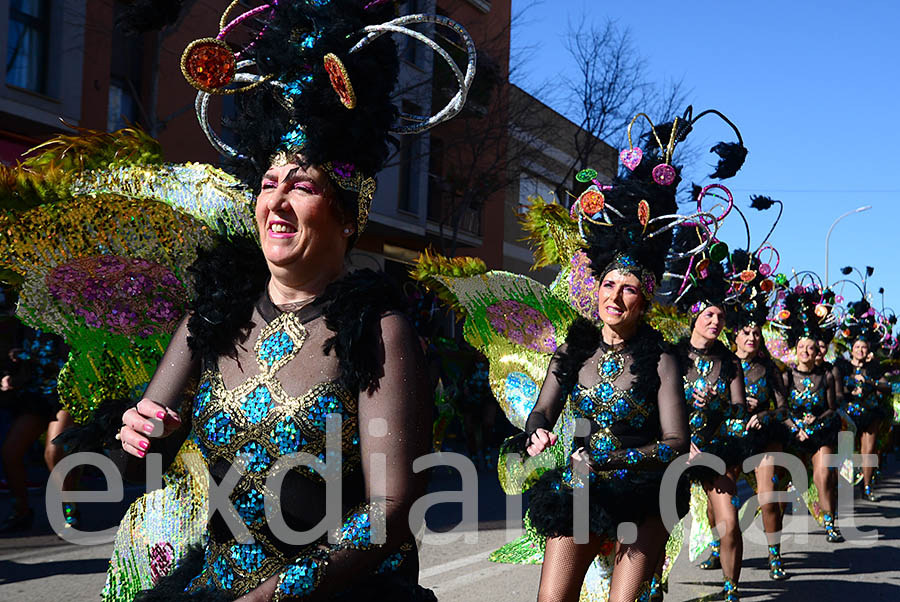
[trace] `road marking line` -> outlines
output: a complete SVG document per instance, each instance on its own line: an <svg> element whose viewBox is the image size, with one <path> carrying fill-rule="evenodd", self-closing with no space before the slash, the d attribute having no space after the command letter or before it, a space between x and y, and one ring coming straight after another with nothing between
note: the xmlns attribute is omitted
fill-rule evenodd
<svg viewBox="0 0 900 602"><path fill-rule="evenodd" d="M473 564L480 561L488 562L489 551L483 551L476 554L451 561L431 567L420 570L419 576L420 580L429 578L437 575Z"/></svg>

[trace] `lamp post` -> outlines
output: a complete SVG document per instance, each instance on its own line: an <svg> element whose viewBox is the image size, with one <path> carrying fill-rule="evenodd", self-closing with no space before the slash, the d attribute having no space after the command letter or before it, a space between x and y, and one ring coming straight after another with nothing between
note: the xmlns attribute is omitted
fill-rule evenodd
<svg viewBox="0 0 900 602"><path fill-rule="evenodd" d="M835 226L843 219L853 214L862 212L870 209L873 207L866 205L847 212L838 217L832 224L829 229L826 236L826 248L825 281L825 285L827 289L829 282L829 249L830 237Z"/></svg>

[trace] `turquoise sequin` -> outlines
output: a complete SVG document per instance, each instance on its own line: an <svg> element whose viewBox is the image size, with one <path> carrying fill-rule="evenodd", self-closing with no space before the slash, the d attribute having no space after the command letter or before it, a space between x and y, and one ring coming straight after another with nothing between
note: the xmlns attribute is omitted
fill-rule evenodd
<svg viewBox="0 0 900 602"><path fill-rule="evenodd" d="M211 385L208 380L204 380L200 385L194 400L194 405L193 416L198 417L203 414L210 400L211 392Z"/></svg>
<svg viewBox="0 0 900 602"><path fill-rule="evenodd" d="M250 393L240 400L241 407L247 420L253 424L257 424L266 418L273 406L273 402L270 391L265 385L259 385L250 392Z"/></svg>
<svg viewBox="0 0 900 602"><path fill-rule="evenodd" d="M234 582L235 576L233 572L229 567L225 559L221 556L216 559L212 566L212 569L216 579L224 590L229 590L232 588Z"/></svg>
<svg viewBox="0 0 900 602"><path fill-rule="evenodd" d="M308 441L304 436L293 419L288 416L277 423L271 432L269 438L272 443L278 447L280 453L283 455L296 452L308 445Z"/></svg>
<svg viewBox="0 0 900 602"><path fill-rule="evenodd" d="M231 441L235 434L235 430L232 424L232 417L225 412L219 411L212 416L204 423L203 428L206 440L210 443L217 446L227 445Z"/></svg>
<svg viewBox="0 0 900 602"><path fill-rule="evenodd" d="M252 544L236 544L231 546L230 551L230 555L232 560L238 568L245 572L252 572L258 570L266 557L261 545L256 543Z"/></svg>
<svg viewBox="0 0 900 602"><path fill-rule="evenodd" d="M253 472L260 472L268 468L273 459L264 447L258 443L254 441L248 443L238 450L238 456L244 456L247 460L246 470Z"/></svg>
<svg viewBox="0 0 900 602"><path fill-rule="evenodd" d="M294 343L288 334L285 331L281 330L268 336L260 345L258 356L262 362L271 368L276 363L294 351Z"/></svg>
<svg viewBox="0 0 900 602"><path fill-rule="evenodd" d="M376 570L377 574L391 573L397 571L405 558L403 552L397 552L387 557Z"/></svg>
<svg viewBox="0 0 900 602"><path fill-rule="evenodd" d="M368 548L371 544L371 526L369 513L365 511L361 511L353 514L345 519L341 532L340 540L339 544L354 548Z"/></svg>
<svg viewBox="0 0 900 602"><path fill-rule="evenodd" d="M315 588L319 579L319 573L323 564L320 560L311 558L303 558L288 566L282 574L278 588L283 593L294 596L302 597L312 592Z"/></svg>
<svg viewBox="0 0 900 602"><path fill-rule="evenodd" d="M308 415L311 423L316 427L323 430L325 429L325 417L329 414L343 414L343 404L335 395L328 394L326 395L319 395L316 399L314 404L309 408Z"/></svg>
<svg viewBox="0 0 900 602"><path fill-rule="evenodd" d="M264 497L262 493L255 489L251 489L236 498L233 503L238 514L248 527L261 525L265 519L264 502Z"/></svg>

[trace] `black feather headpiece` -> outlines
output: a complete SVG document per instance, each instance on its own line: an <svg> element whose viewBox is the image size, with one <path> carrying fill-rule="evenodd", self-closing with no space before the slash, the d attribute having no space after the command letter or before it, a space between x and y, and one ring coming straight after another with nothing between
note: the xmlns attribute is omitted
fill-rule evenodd
<svg viewBox="0 0 900 602"><path fill-rule="evenodd" d="M392 2L355 0L273 1L248 9L235 17L228 12L238 4L229 5L221 20L217 38L203 38L189 44L182 57L181 68L188 82L200 91L197 103L198 118L211 143L226 157L224 165L253 191L258 191L264 173L274 164L293 163L316 166L326 172L338 187L345 215L357 217L358 232L365 228L369 206L375 191L375 176L388 158L394 133L416 133L460 112L475 73L475 49L470 36L454 21L434 14L394 18ZM460 91L446 107L431 118L401 114L393 103L392 94L400 72L397 48L390 34L401 33L420 38L422 34L408 27L423 21L455 30L469 58L464 77L458 68ZM224 121L233 135L227 144L209 126L206 105L211 94L234 94L235 113ZM225 39L239 25L249 32L249 41L236 51ZM399 125L400 115L412 124Z"/></svg>
<svg viewBox="0 0 900 602"><path fill-rule="evenodd" d="M727 313L728 327L735 331L748 326L757 326L761 327L766 323L769 311L768 296L772 289L765 290L767 280L760 271L761 263L758 257L743 249L737 249L732 252L728 262L727 268L732 280L732 287L737 288L732 310Z"/></svg>
<svg viewBox="0 0 900 602"><path fill-rule="evenodd" d="M822 325L828 315L826 306L822 304L822 295L820 291L815 289L801 289L792 291L786 296L780 318L781 323L787 327L787 339L789 346L794 347L801 338L808 338L814 340L825 340Z"/></svg>
<svg viewBox="0 0 900 602"><path fill-rule="evenodd" d="M851 343L860 340L867 342L871 351L877 350L883 338L874 309L866 299L862 299L849 305L845 315L842 332L843 338Z"/></svg>

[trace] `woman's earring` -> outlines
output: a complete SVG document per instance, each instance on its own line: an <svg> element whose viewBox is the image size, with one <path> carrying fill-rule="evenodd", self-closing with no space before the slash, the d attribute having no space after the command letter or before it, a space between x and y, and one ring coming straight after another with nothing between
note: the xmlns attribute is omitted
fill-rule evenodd
<svg viewBox="0 0 900 602"><path fill-rule="evenodd" d="M353 232L352 231L349 227L345 227L343 231L343 232L345 235L349 235Z"/></svg>

